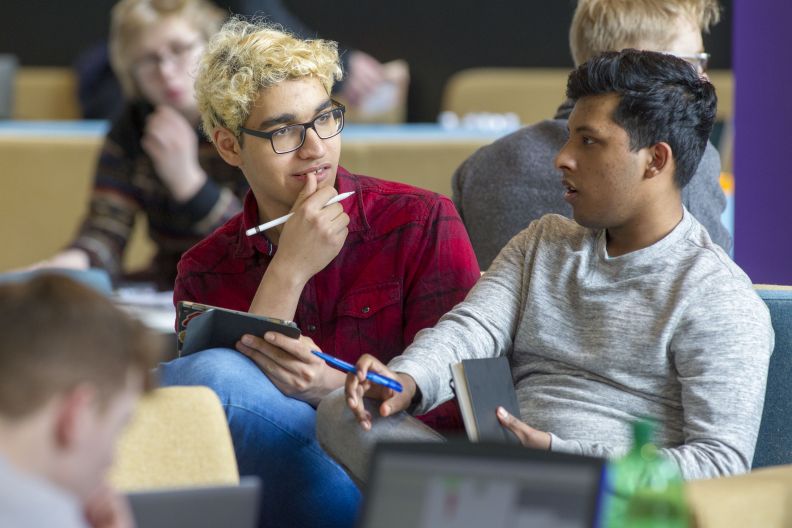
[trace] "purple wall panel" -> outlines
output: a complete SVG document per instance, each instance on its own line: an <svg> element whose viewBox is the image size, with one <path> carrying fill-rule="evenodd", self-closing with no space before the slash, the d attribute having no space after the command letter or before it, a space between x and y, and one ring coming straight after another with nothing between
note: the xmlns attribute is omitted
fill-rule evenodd
<svg viewBox="0 0 792 528"><path fill-rule="evenodd" d="M735 183L735 260L748 274L755 283L792 284L792 0L734 0L733 67L735 78L735 136L734 161Z"/></svg>

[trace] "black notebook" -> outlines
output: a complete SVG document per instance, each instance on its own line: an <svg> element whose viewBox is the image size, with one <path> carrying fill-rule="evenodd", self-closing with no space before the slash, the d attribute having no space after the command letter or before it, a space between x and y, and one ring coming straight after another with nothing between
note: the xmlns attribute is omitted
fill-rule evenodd
<svg viewBox="0 0 792 528"><path fill-rule="evenodd" d="M514 416L520 417L519 409L508 358L503 356L495 358L464 360L451 367L452 378L468 438L473 442L484 441L519 443L518 438L510 431L501 425L496 415L497 408L501 406Z"/></svg>
<svg viewBox="0 0 792 528"><path fill-rule="evenodd" d="M178 355L182 356L210 348L234 348L237 341L245 334L250 334L260 336L269 331L277 332L292 338L299 338L301 334L300 330L294 322L278 319L186 301L179 301L177 308Z"/></svg>

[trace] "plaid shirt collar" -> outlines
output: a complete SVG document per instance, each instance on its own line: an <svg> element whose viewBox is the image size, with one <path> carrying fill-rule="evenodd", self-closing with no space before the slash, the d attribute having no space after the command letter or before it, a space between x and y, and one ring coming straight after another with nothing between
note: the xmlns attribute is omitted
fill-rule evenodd
<svg viewBox="0 0 792 528"><path fill-rule="evenodd" d="M242 223L238 235L238 240L235 252L235 257L240 258L251 257L256 251L270 257L274 255L277 246L270 241L266 234L259 234L251 236L246 236L245 231L260 224L257 203L251 189L245 197L242 214ZM355 195L341 202L344 210L350 217L350 222L348 226L349 232L364 232L371 229L365 214L364 202L358 178L342 167L338 166L335 184L335 188L339 194L350 191L355 191Z"/></svg>

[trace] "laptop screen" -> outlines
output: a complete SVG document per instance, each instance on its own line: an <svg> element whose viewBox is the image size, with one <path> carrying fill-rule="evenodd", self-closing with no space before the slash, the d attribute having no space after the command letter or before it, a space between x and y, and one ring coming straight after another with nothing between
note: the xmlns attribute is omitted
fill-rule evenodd
<svg viewBox="0 0 792 528"><path fill-rule="evenodd" d="M605 461L600 459L531 450L502 444L439 443L427 444L385 444L378 445L372 458L369 483L360 525L364 528L397 528L410 527L453 528L477 527L586 528L594 527Z"/></svg>
<svg viewBox="0 0 792 528"><path fill-rule="evenodd" d="M257 524L260 495L260 484L258 478L248 476L241 479L239 485L206 486L131 492L127 496L137 528L215 528L219 527L252 528Z"/></svg>

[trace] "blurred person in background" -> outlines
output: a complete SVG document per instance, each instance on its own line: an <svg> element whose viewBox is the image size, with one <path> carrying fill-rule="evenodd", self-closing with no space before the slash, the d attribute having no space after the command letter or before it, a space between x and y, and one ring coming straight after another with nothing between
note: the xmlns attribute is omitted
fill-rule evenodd
<svg viewBox="0 0 792 528"><path fill-rule="evenodd" d="M368 53L354 49L340 50L340 57L344 74L343 78L333 87L333 94L340 97L349 107L354 108L362 104L366 98L371 96L388 81L387 72L384 65ZM269 21L283 26L293 33L303 38L314 38L318 35L285 7L281 0L215 0L218 5L228 8L232 13L250 16L263 16Z"/></svg>
<svg viewBox="0 0 792 528"><path fill-rule="evenodd" d="M480 149L459 166L452 178L453 199L469 233L481 269L485 271L509 240L533 221L548 213L555 213L570 217L572 212L559 190L560 172L553 163L556 154L568 138L567 121L574 105L565 100L553 119L527 126ZM576 67L602 52L632 48L670 53L691 62L703 76L706 69L708 56L704 51L702 34L719 21L720 10L717 0L579 0L569 32L570 47ZM696 173L682 192L683 204L707 229L713 241L727 252L731 249L731 238L720 218L726 206L726 198L719 182L721 166L718 152L709 142Z"/></svg>
<svg viewBox="0 0 792 528"><path fill-rule="evenodd" d="M405 61L395 61L383 64L366 52L355 49L339 50L344 76L333 88L333 93L358 117L365 120L376 121L398 113L396 106L403 103L409 81L409 73ZM121 112L121 87L110 66L109 55L106 43L101 43L83 52L75 63L79 81L79 97L84 119L102 119L113 118ZM281 0L214 0L217 5L228 13L252 17L262 17L269 23L280 25L302 38L315 38L319 33L310 28L287 8Z"/></svg>
<svg viewBox="0 0 792 528"><path fill-rule="evenodd" d="M88 212L76 237L67 248L36 267L103 268L116 280L124 278L123 259L138 212L146 214L149 235L155 244L157 252L149 269L128 279L155 283L159 289L172 289L176 274L176 266L181 254L241 210L241 200L248 188L241 171L223 162L212 145L199 132L199 114L194 94L194 76L199 58L208 39L221 25L225 13L207 0L123 0L113 7L110 34L110 59L125 94L125 109L113 122L100 153Z"/></svg>

